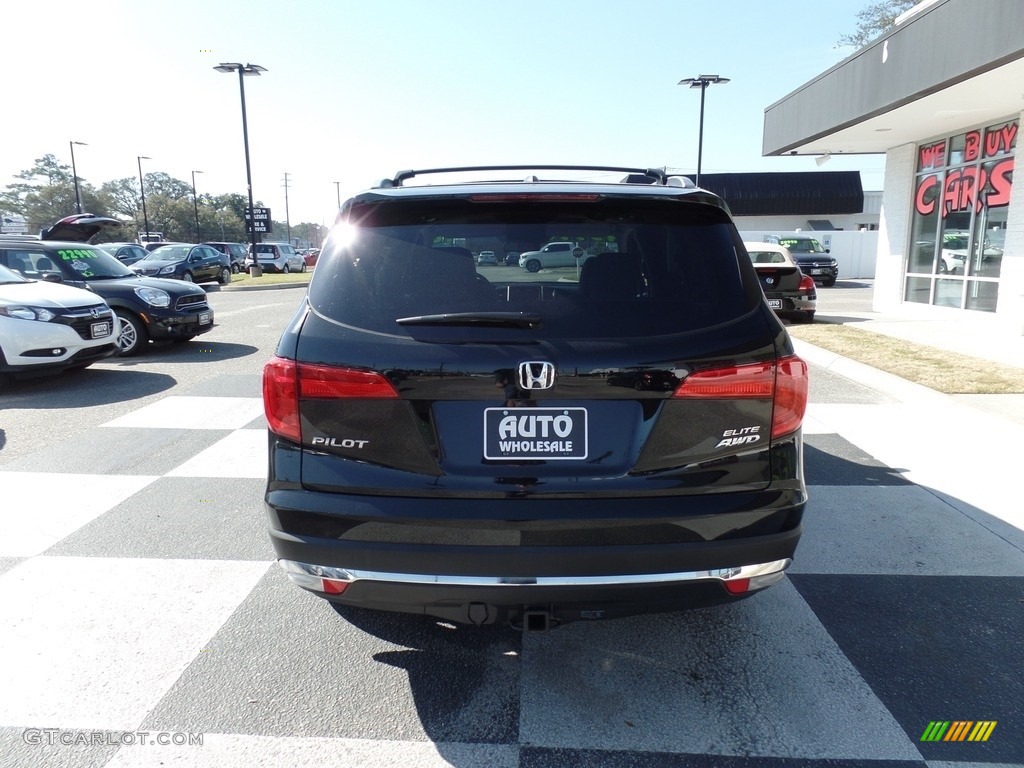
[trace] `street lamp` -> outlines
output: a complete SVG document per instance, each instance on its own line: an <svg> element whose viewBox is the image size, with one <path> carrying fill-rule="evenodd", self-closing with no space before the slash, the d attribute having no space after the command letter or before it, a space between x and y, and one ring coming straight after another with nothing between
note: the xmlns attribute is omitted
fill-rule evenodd
<svg viewBox="0 0 1024 768"><path fill-rule="evenodd" d="M705 93L708 86L712 84L725 84L730 82L729 78L725 78L718 75L698 75L698 77L682 79L678 84L700 89L701 95L699 125L699 134L697 167L695 183L700 187L700 178L702 162L702 152L703 136Z"/></svg>
<svg viewBox="0 0 1024 768"><path fill-rule="evenodd" d="M249 214L249 230L252 252L253 264L259 264L256 260L256 241L255 216L252 187L250 158L247 127L247 121L245 99L244 76L257 76L268 70L258 65L235 63L221 63L213 69L219 72L226 73L237 72L239 80L245 156L248 192Z"/></svg>
<svg viewBox="0 0 1024 768"><path fill-rule="evenodd" d="M192 183L194 207L196 231L196 243L200 242L201 237L200 234L200 230L198 208L197 200L195 176L197 173L202 174L203 170L191 170L192 178Z"/></svg>
<svg viewBox="0 0 1024 768"><path fill-rule="evenodd" d="M87 146L85 143L76 141L70 141L69 144L71 152L71 156L73 171L74 186L76 199L77 213L82 214L82 206L80 190L76 167L74 152L74 145Z"/></svg>
<svg viewBox="0 0 1024 768"><path fill-rule="evenodd" d="M149 234L148 215L146 210L144 186L143 176L141 166L141 160L146 159L148 160L153 158L146 156L137 156L140 183L141 197L144 219L144 233L145 241L149 243Z"/></svg>
<svg viewBox="0 0 1024 768"><path fill-rule="evenodd" d="M341 206L340 191L340 181L333 181L336 187L337 203L338 210L340 211Z"/></svg>

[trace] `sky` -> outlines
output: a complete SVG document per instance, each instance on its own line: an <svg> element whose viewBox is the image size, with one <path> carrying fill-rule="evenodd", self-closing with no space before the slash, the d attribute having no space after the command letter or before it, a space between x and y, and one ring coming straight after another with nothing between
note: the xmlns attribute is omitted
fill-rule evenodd
<svg viewBox="0 0 1024 768"><path fill-rule="evenodd" d="M194 169L199 194L247 193L238 75L213 71L219 62L257 63L268 72L244 80L254 197L271 208L274 220L285 220L285 173L288 174L288 220L331 224L341 200L403 169L473 165L551 163L697 169L700 92L677 84L682 78L715 73L732 81L706 91L702 172L815 171L813 157L761 157L764 109L854 52L835 43L856 27L856 15L870 0L515 0L501 3L484 0L174 0L31 0L6 4L3 14L0 188L47 153L70 166L73 140L78 175L92 184L138 175L138 155L145 173L160 171L189 182ZM882 189L884 155L833 157L821 170L860 170L865 191Z"/></svg>

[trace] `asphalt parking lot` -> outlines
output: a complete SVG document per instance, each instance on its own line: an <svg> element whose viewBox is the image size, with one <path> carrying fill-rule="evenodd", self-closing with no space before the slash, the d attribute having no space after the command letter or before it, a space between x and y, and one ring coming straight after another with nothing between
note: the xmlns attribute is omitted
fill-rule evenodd
<svg viewBox="0 0 1024 768"><path fill-rule="evenodd" d="M808 348L813 387L805 428L805 462L811 497L802 541L788 579L752 599L724 607L570 626L548 633L520 634L505 628L451 627L426 619L333 609L291 585L273 561L261 500L267 460L259 374L303 291L209 289L218 328L188 344L162 346L139 358L110 360L73 375L16 384L0 392L0 502L6 521L0 549L0 764L23 766L289 765L390 766L887 766L1020 765L1024 754L1024 525L1010 480L1024 430L944 396L897 386L884 377L842 375ZM870 281L844 281L818 292L821 310L854 312L870 306ZM932 722L995 723L986 741L922 741ZM167 745L149 743L159 734L179 734Z"/></svg>

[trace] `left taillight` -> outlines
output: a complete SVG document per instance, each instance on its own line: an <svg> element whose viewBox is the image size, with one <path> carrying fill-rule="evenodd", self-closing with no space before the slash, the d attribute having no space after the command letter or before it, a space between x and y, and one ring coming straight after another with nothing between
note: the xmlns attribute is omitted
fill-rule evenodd
<svg viewBox="0 0 1024 768"><path fill-rule="evenodd" d="M263 396L265 412L270 430L277 435L301 443L301 426L299 414L299 400L304 399L345 399L349 398L394 399L399 396L391 383L383 376L377 373L334 366L298 363L284 358L275 357L265 365L263 375Z"/></svg>
<svg viewBox="0 0 1024 768"><path fill-rule="evenodd" d="M795 356L790 356L771 363L760 363L725 367L696 372L686 377L676 390L673 397L703 399L771 399L773 404L771 438L776 439L796 431L801 426L808 399L808 379L806 362Z"/></svg>

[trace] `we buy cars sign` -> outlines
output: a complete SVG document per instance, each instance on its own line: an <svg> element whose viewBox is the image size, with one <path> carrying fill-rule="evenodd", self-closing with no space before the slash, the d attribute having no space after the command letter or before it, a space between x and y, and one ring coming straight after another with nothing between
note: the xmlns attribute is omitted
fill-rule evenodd
<svg viewBox="0 0 1024 768"><path fill-rule="evenodd" d="M267 208L252 208L253 215L251 218L248 209L246 212L246 219L247 223L252 217L253 223L253 231L257 233L264 233L262 234L272 233L272 226L271 209Z"/></svg>

